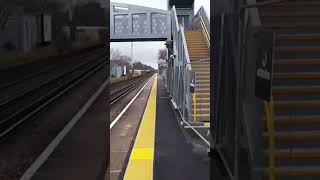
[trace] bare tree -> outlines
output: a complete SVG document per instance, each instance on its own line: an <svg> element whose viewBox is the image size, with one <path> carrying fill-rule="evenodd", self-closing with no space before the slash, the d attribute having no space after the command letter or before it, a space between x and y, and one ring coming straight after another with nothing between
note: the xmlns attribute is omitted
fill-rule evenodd
<svg viewBox="0 0 320 180"><path fill-rule="evenodd" d="M133 64L133 68L132 68L131 64L132 60L133 59L129 56L121 54L121 52L117 49L112 49L111 47L110 51L110 55L111 67L112 68L115 64L121 66L126 66L128 70L129 69L136 69L141 70L153 69L153 68L147 65L146 65L139 61L135 61Z"/></svg>
<svg viewBox="0 0 320 180"><path fill-rule="evenodd" d="M143 70L144 68L144 64L143 64L139 61L137 61L133 63L133 68L136 69Z"/></svg>
<svg viewBox="0 0 320 180"><path fill-rule="evenodd" d="M161 59L167 60L168 59L168 55L166 54L168 54L167 49L159 49L158 53L158 57L159 61Z"/></svg>
<svg viewBox="0 0 320 180"><path fill-rule="evenodd" d="M111 54L110 59L113 60L119 60L120 59L122 55L120 51L117 49L116 50L112 49L110 51L110 56Z"/></svg>
<svg viewBox="0 0 320 180"><path fill-rule="evenodd" d="M122 55L120 51L117 49L111 49L110 52L111 69L114 65L125 66L128 68L126 69L130 69L131 66L130 65L131 60L132 62L131 57L124 55Z"/></svg>

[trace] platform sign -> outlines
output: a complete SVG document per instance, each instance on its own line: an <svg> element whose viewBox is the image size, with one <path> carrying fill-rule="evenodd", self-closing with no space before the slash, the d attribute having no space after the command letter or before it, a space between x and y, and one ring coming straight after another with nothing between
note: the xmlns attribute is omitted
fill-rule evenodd
<svg viewBox="0 0 320 180"><path fill-rule="evenodd" d="M257 49L256 64L256 68L255 89L255 93L256 97L260 98L266 101L270 101L272 94L272 88L273 66L273 61L274 55L273 51L274 41L274 33L272 32L261 29L257 29L253 34L254 38L257 38L258 45Z"/></svg>

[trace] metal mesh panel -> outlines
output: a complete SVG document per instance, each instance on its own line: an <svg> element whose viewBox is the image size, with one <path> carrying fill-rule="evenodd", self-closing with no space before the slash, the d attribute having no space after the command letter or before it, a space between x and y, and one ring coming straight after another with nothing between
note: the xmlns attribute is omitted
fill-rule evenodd
<svg viewBox="0 0 320 180"><path fill-rule="evenodd" d="M170 13L166 10L151 8L147 7L128 4L112 2L110 4L110 41L134 41L138 40L155 41L153 40L159 41L171 39L171 20Z"/></svg>
<svg viewBox="0 0 320 180"><path fill-rule="evenodd" d="M166 15L162 14L155 13L151 15L152 23L151 25L152 29L152 34L165 34L167 30L167 19Z"/></svg>
<svg viewBox="0 0 320 180"><path fill-rule="evenodd" d="M128 34L129 32L129 26L128 24L129 20L128 15L116 15L114 16L115 30L115 34Z"/></svg>
<svg viewBox="0 0 320 180"><path fill-rule="evenodd" d="M133 34L137 35L146 34L148 33L147 18L147 14L134 14L132 15L133 25Z"/></svg>

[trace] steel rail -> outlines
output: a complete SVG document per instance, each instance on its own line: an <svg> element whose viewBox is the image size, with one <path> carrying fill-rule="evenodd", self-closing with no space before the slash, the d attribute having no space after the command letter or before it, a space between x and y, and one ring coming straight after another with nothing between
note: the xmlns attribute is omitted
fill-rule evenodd
<svg viewBox="0 0 320 180"><path fill-rule="evenodd" d="M63 63L61 64L55 64L47 67L37 72L33 73L27 75L22 78L17 79L8 83L1 84L0 86L0 90L11 87L22 82L26 80L31 79L39 75L50 71L53 70L57 69L59 66L64 65ZM92 56L92 52L90 51L90 52L83 54L81 54L79 58L87 58L91 56ZM91 50L93 51L97 51L104 48L97 48L99 49Z"/></svg>
<svg viewBox="0 0 320 180"><path fill-rule="evenodd" d="M40 89L43 87L47 86L49 84L54 83L52 82L57 81L60 79L65 77L66 75L71 74L76 71L88 65L88 64L92 63L91 60L88 60L84 62L76 66L75 66L70 70L66 72L62 72L56 75L55 77L48 80L42 83L36 87L23 92L18 94L18 95L6 100L5 100L0 103L0 108L2 109L6 106L8 106L8 104L13 103L18 100L26 96L31 94ZM98 58L104 57L104 55L99 55Z"/></svg>
<svg viewBox="0 0 320 180"><path fill-rule="evenodd" d="M140 85L143 83L144 79L143 76L142 78L134 82L127 86L120 88L119 89L119 90L114 92L114 93L111 94L111 100L110 105L114 104L116 102L122 98L135 89Z"/></svg>
<svg viewBox="0 0 320 180"><path fill-rule="evenodd" d="M41 110L46 107L51 103L53 102L63 95L68 91L90 76L94 74L101 69L107 65L108 61L105 60L105 58L102 58L96 61L98 62L84 71L78 74L74 77L66 81L62 84L56 87L43 96L38 98L37 100L21 109L17 112L8 117L4 120L0 122L0 138L4 137L11 132L17 127L40 111Z"/></svg>

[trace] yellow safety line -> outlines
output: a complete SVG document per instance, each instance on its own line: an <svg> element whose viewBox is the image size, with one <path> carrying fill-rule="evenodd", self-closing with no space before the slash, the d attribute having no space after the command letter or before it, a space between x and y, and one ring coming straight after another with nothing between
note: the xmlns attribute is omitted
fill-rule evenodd
<svg viewBox="0 0 320 180"><path fill-rule="evenodd" d="M153 180L153 172L154 150L154 140L155 132L156 110L157 84L157 74L155 77L146 107L144 112L138 132L129 160L124 176L124 180Z"/></svg>
<svg viewBox="0 0 320 180"><path fill-rule="evenodd" d="M269 137L268 136L269 146L269 151L268 155L269 169L268 173L269 175L269 180L275 180L275 141L274 122L274 104L272 98L270 102L264 101L265 108L267 121L267 125Z"/></svg>
<svg viewBox="0 0 320 180"><path fill-rule="evenodd" d="M197 118L196 111L196 93L191 94L193 95L193 99L194 109L193 111L194 115L194 121L196 121L196 116Z"/></svg>

